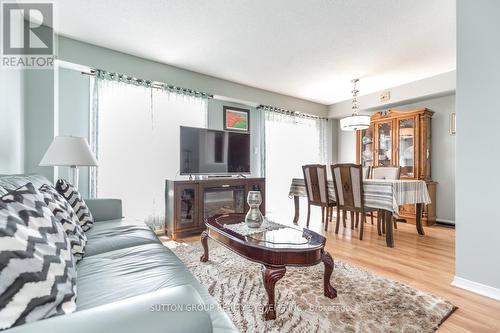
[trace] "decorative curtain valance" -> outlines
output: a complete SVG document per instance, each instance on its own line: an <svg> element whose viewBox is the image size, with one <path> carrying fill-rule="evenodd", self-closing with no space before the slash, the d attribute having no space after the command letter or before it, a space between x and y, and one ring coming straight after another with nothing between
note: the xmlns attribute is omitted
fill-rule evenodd
<svg viewBox="0 0 500 333"><path fill-rule="evenodd" d="M213 95L203 92L196 90L181 87L161 82L142 79L138 78L128 75L124 74L105 71L106 70L96 69L91 74L96 76L96 78L130 84L137 86L142 86L148 88L154 88L183 95L201 98L212 99Z"/></svg>
<svg viewBox="0 0 500 333"><path fill-rule="evenodd" d="M258 105L257 109L265 111L269 111L288 115L297 117L315 119L321 119L328 120L328 118L322 117L317 116L286 109L281 108L267 105Z"/></svg>

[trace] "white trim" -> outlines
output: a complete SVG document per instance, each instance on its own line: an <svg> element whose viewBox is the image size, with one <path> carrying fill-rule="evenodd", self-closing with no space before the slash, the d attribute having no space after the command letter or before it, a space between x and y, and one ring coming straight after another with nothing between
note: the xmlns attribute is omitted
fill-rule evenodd
<svg viewBox="0 0 500 333"><path fill-rule="evenodd" d="M453 220L449 220L440 218L436 218L437 223L438 222L442 222L455 225L455 221Z"/></svg>
<svg viewBox="0 0 500 333"><path fill-rule="evenodd" d="M500 300L500 289L496 288L476 282L469 280L456 276L454 276L454 279L451 284L452 286L467 290L476 293L496 300Z"/></svg>
<svg viewBox="0 0 500 333"><path fill-rule="evenodd" d="M259 106L259 103L243 100L235 98L228 97L220 95L215 95L214 93L213 98L213 99L225 102L227 102L239 104L251 107L255 107Z"/></svg>
<svg viewBox="0 0 500 333"><path fill-rule="evenodd" d="M79 72L89 73L93 70L90 67L70 62L58 59L56 59L55 62L56 66L54 67L58 68L62 68L70 70L78 71Z"/></svg>

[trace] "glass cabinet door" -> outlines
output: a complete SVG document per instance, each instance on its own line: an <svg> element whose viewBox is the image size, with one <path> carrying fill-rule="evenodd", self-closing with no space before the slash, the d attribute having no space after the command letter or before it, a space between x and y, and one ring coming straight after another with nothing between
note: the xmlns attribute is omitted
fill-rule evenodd
<svg viewBox="0 0 500 333"><path fill-rule="evenodd" d="M177 219L179 222L177 229L189 228L197 225L198 221L198 214L197 210L198 204L198 192L196 187L188 185L180 185L176 190L175 197L176 195L180 203L177 208Z"/></svg>
<svg viewBox="0 0 500 333"><path fill-rule="evenodd" d="M415 153L414 155L415 147L415 118L407 118L398 120L398 148L399 164L401 168L401 177L406 178L415 178Z"/></svg>
<svg viewBox="0 0 500 333"><path fill-rule="evenodd" d="M374 138L373 127L369 127L368 129L365 129L361 131L361 148L360 155L361 153L360 159L362 167L373 166L373 147L374 143L373 140Z"/></svg>
<svg viewBox="0 0 500 333"><path fill-rule="evenodd" d="M378 166L390 166L394 164L392 160L392 122L377 123L377 135L378 139L377 156Z"/></svg>

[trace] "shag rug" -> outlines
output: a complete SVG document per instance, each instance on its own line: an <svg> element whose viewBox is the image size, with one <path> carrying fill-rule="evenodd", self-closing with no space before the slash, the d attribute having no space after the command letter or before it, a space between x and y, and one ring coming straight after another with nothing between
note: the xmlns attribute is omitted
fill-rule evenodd
<svg viewBox="0 0 500 333"><path fill-rule="evenodd" d="M308 267L288 267L285 276L277 282L275 289L277 312L277 320L263 321L263 307L267 302L267 295L264 288L259 264L247 260L209 239L209 261L203 264L199 259L203 252L201 242L180 243L176 246L169 246L174 252L187 266L192 273L218 302L229 315L236 326L243 332L413 332L434 332L440 324L452 314L456 307L446 300L403 284L381 277L335 259L334 255L335 266L330 283L337 289L338 297L332 300L323 296L323 279L324 267L323 263Z"/></svg>

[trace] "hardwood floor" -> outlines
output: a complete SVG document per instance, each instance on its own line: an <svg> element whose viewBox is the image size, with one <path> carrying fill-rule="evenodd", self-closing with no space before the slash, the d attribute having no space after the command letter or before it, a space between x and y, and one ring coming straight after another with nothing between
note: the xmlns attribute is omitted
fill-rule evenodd
<svg viewBox="0 0 500 333"><path fill-rule="evenodd" d="M455 240L455 232L452 228L440 226L425 227L426 236L419 236L414 225L398 223L398 228L395 232L395 248L388 248L385 244L385 238L377 235L376 225L371 225L369 221L365 226L364 238L361 242L358 238L358 230L354 230L352 235L349 220L347 228L343 228L341 224L338 236L334 233L335 225L335 220L330 223L328 232L324 233L324 226L321 222L320 214L313 212L311 219L310 229L326 235L328 239L327 249L335 260L340 260L351 263L382 276L393 279L440 296L451 302L459 308L441 326L438 332L451 332L455 333L464 332L500 332L500 302L451 286L454 273L455 258L454 254ZM305 219L303 215L299 221L299 225L305 227ZM187 241L198 239L200 237L190 237Z"/></svg>
<svg viewBox="0 0 500 333"><path fill-rule="evenodd" d="M364 240L360 241L358 237L358 230L351 231L349 222L347 228L340 227L338 236L334 232L335 220L329 224L329 230L325 233L319 217L310 225L311 229L326 235L328 239L327 248L334 258L355 264L379 275L411 285L421 290L427 291L447 299L459 308L440 327L439 332L500 332L500 302L451 286L454 274L455 264L455 232L453 228L441 226L425 227L426 236L419 236L414 225L403 223L398 223L398 228L395 232L395 248L388 248L385 244L385 237L378 236L376 226L369 223L365 224ZM299 219L299 225L305 226L305 222Z"/></svg>

